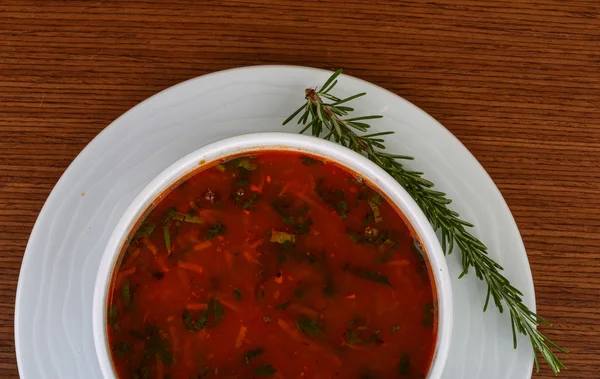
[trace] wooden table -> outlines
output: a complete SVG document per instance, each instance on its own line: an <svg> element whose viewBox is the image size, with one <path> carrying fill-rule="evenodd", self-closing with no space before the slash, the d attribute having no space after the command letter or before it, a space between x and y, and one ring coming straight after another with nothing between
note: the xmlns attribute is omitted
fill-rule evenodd
<svg viewBox="0 0 600 379"><path fill-rule="evenodd" d="M18 273L29 234L47 195L71 161L92 138L119 115L147 97L183 80L225 68L262 64L297 64L333 69L343 66L346 72L385 87L418 105L449 128L475 155L495 180L512 210L524 238L534 276L539 312L556 325L542 331L572 352L562 356L569 369L561 377L600 379L600 68L600 3L596 0L519 0L503 1L457 0L412 1L368 0L263 0L229 1L175 0L107 1L3 0L0 7L0 378L18 377L13 340L13 312ZM535 378L554 377L545 365Z"/></svg>

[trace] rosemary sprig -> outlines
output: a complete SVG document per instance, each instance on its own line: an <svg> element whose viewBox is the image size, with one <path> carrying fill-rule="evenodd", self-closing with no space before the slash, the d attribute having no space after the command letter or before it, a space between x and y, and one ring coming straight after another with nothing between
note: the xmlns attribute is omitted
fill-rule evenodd
<svg viewBox="0 0 600 379"><path fill-rule="evenodd" d="M406 189L424 213L436 231L441 231L441 242L444 252L449 256L457 245L462 253L462 264L463 270L459 278L467 274L470 268L474 270L477 278L486 282L488 289L483 311L486 311L491 298L501 314L507 308L511 318L514 348L517 348L517 332L529 337L534 353L536 369L539 373L539 362L536 350L540 353L555 374L565 367L552 350L552 348L567 354L567 350L557 345L537 330L537 326L541 323L551 326L549 322L529 309L522 301L523 294L499 272L504 269L487 255L487 247L478 239L466 230L475 226L460 218L459 214L448 207L451 201L444 193L433 189L434 184L423 177L423 173L409 170L400 161L415 159L412 157L384 152L385 147L383 136L395 133L391 131L359 135L358 132L366 133L370 126L365 121L384 117L380 115L375 115L347 118L348 114L354 110L347 103L366 94L361 93L342 99L330 93L338 82L338 77L343 71L339 69L318 89L309 88L305 90L305 103L283 122L283 126L299 115L298 123L304 126L300 133L310 130L313 136L319 137L325 133L323 138L334 141L359 153L380 166Z"/></svg>

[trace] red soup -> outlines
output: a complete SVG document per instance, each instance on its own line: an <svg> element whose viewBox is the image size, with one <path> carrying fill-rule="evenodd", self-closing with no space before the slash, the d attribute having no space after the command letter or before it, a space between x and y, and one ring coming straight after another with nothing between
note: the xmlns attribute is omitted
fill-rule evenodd
<svg viewBox="0 0 600 379"><path fill-rule="evenodd" d="M131 378L293 378L425 378L432 360L436 337L435 293L428 267L402 216L377 190L340 166L298 153L269 151L249 156L241 156L200 170L157 201L131 237L112 276L108 304L108 339L114 366L120 379Z"/></svg>

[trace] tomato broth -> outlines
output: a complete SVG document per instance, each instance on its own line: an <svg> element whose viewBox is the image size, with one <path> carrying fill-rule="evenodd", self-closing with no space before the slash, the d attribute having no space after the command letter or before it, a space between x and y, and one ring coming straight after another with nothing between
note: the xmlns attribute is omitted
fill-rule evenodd
<svg viewBox="0 0 600 379"><path fill-rule="evenodd" d="M232 378L426 378L434 354L437 324L435 291L429 269L418 243L401 215L375 188L339 165L295 152L262 151L252 155L241 156L202 168L155 202L124 247L112 276L107 307L108 340L113 364L119 379Z"/></svg>

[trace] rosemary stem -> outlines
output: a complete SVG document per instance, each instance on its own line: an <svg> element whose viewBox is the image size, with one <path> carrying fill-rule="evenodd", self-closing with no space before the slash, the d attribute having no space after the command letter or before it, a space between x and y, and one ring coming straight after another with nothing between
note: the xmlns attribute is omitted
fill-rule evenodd
<svg viewBox="0 0 600 379"><path fill-rule="evenodd" d="M452 254L456 246L460 248L463 270L459 279L473 269L475 276L487 285L487 292L483 309L485 313L491 299L496 308L502 313L506 307L510 316L514 347L517 348L517 332L529 338L534 354L536 369L539 373L539 361L536 353L540 354L555 374L566 367L554 353L553 349L564 353L568 351L557 345L536 329L540 323L552 325L528 308L522 301L523 294L500 272L504 269L488 255L488 250L484 243L468 232L466 228L474 228L473 224L460 218L459 214L448 207L452 201L442 192L433 189L435 184L424 178L423 173L408 170L400 161L415 159L409 156L386 153L383 136L394 133L390 131L358 135L356 131L366 133L371 126L363 121L381 118L381 115L374 115L345 118L353 109L344 104L367 94L361 93L341 99L329 93L337 84L342 70L338 69L323 85L320 90L310 88L305 90L305 103L283 122L284 126L300 114L298 121L303 127L300 133L310 130L313 136L320 137L325 132L324 139L334 141L366 157L381 167L397 181L409 194L419 206L435 230L441 232L441 245L446 255Z"/></svg>

